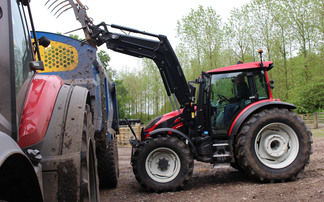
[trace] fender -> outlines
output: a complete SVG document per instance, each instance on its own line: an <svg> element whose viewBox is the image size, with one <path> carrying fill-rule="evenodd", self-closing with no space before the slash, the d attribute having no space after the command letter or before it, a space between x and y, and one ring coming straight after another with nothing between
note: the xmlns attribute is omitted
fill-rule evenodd
<svg viewBox="0 0 324 202"><path fill-rule="evenodd" d="M290 109L295 109L296 107L292 104L284 102L278 101L271 99L266 99L268 100L263 100L252 104L248 106L243 110L240 112L231 125L231 127L229 131L229 136L232 136L233 139L235 135L236 135L240 128L242 124L250 115L257 110L267 107L280 107Z"/></svg>
<svg viewBox="0 0 324 202"><path fill-rule="evenodd" d="M78 198L77 192L71 193L62 191L62 189L74 190L77 191L80 186L80 175L77 174L82 172L80 159L84 154L79 152L82 146L82 127L84 119L84 113L86 104L90 104L90 100L89 91L83 87L67 85L63 85L60 90L56 100L51 118L44 138L39 142L33 145L24 148L24 150L30 148L39 150L43 157L41 162L43 173L43 181L45 182L43 185L44 193L48 193L44 197L44 201L56 201L62 198ZM66 180L66 176L68 176L69 183L64 183Z"/></svg>
<svg viewBox="0 0 324 202"><path fill-rule="evenodd" d="M191 149L195 156L197 156L197 152L193 143L187 135L186 135L182 132L178 130L170 128L161 128L157 129L149 133L150 135L151 136L152 136L159 133L164 132L173 132L179 135L187 140L191 147Z"/></svg>
<svg viewBox="0 0 324 202"><path fill-rule="evenodd" d="M38 163L38 166L34 167L29 158L25 155L17 144L9 135L4 133L0 131L0 199L11 201L23 201L27 199L33 201L43 201L42 191L41 186L42 186L41 177L39 179L36 173L36 170L41 172L41 167Z"/></svg>
<svg viewBox="0 0 324 202"><path fill-rule="evenodd" d="M57 97L62 85L63 85L63 81L57 76L36 75L33 79L27 95L23 112L19 128L19 134L18 145L22 148L32 145L40 141L44 138L52 113Z"/></svg>
<svg viewBox="0 0 324 202"><path fill-rule="evenodd" d="M41 153L43 157L42 163L51 158L64 159L64 155L74 153L79 151L79 140L75 141L80 134L82 134L82 128L76 126L84 116L79 117L79 113L83 115L85 108L85 104L90 102L89 97L89 91L82 87L77 86L63 85L60 90L53 111L52 116L48 125L45 137L39 142L33 145L24 148L24 150L28 148L38 149ZM43 164L43 170L47 170L47 165Z"/></svg>

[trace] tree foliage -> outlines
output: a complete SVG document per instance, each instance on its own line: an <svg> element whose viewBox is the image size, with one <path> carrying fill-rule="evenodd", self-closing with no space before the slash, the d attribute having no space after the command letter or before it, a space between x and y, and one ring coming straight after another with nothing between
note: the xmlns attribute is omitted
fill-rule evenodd
<svg viewBox="0 0 324 202"><path fill-rule="evenodd" d="M193 79L199 75L201 71L205 71L221 67L219 63L221 56L221 45L222 47L224 33L222 27L222 21L220 15L217 14L215 10L210 7L204 10L203 6L199 6L197 10L191 9L190 13L182 18L182 20L177 22L177 30L178 36L181 41L181 45L185 51L187 57L181 60L188 60L183 62L189 65L184 68L186 74L189 79Z"/></svg>

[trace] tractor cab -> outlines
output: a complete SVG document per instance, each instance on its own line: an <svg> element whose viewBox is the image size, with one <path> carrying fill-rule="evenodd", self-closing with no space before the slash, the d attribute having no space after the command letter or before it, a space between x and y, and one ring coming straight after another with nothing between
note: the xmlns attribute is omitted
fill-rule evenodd
<svg viewBox="0 0 324 202"><path fill-rule="evenodd" d="M266 69L260 67L260 63L248 63L235 65L221 68L209 72L200 78L205 78L206 82L206 86L198 99L202 97L205 102L204 113L206 118L204 126L209 129L209 133L213 136L217 135L217 136L221 135L228 136L228 132L232 123L240 112L246 108L249 105L258 101L271 98L271 92L267 80ZM270 62L264 62L267 68L273 64ZM202 102L198 100L198 105Z"/></svg>

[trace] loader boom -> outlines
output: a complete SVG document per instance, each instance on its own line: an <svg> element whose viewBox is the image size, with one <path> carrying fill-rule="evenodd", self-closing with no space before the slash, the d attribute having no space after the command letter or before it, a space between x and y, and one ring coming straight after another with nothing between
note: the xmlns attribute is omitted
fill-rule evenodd
<svg viewBox="0 0 324 202"><path fill-rule="evenodd" d="M188 84L177 57L167 37L163 35L157 35L117 25L111 25L112 28L115 28L152 37L159 39L157 40L132 36L124 34L115 33L109 32L105 23L102 23L98 25L88 24L88 26L92 31L91 38L93 39L97 46L99 46L105 43L108 49L128 55L141 58L148 58L153 60L159 69L168 97L175 96L182 108L183 107L194 100L194 96L189 88Z"/></svg>

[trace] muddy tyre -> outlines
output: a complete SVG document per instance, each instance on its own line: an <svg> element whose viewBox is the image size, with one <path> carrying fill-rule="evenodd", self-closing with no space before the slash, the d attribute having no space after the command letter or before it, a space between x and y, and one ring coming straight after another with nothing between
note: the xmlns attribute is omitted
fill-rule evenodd
<svg viewBox="0 0 324 202"><path fill-rule="evenodd" d="M117 143L115 138L108 142L108 147L106 150L98 149L97 150L98 167L99 183L100 188L116 188L118 180L119 174L119 168Z"/></svg>
<svg viewBox="0 0 324 202"><path fill-rule="evenodd" d="M249 174L254 177L258 178L262 181L268 181L272 182L277 181L284 181L293 179L304 169L305 165L309 163L310 155L312 152L312 140L311 133L304 123L301 118L287 109L270 108L272 109L265 109L255 114L245 122L236 140L235 153L240 167Z"/></svg>
<svg viewBox="0 0 324 202"><path fill-rule="evenodd" d="M231 167L237 170L238 171L243 172L243 169L242 169L237 161L236 161L232 163L231 162Z"/></svg>
<svg viewBox="0 0 324 202"><path fill-rule="evenodd" d="M173 136L166 135L164 136L149 137L142 142L134 153L133 162L133 171L137 180L145 189L156 192L175 191L183 188L189 180L192 174L194 165L193 162L193 158L189 147L184 142Z"/></svg>
<svg viewBox="0 0 324 202"><path fill-rule="evenodd" d="M86 105L85 109L84 118L83 128L82 132L81 155L81 176L80 197L81 201L99 201L99 192L97 168L97 163L95 150L94 133L94 128L92 122L92 116L89 105Z"/></svg>

